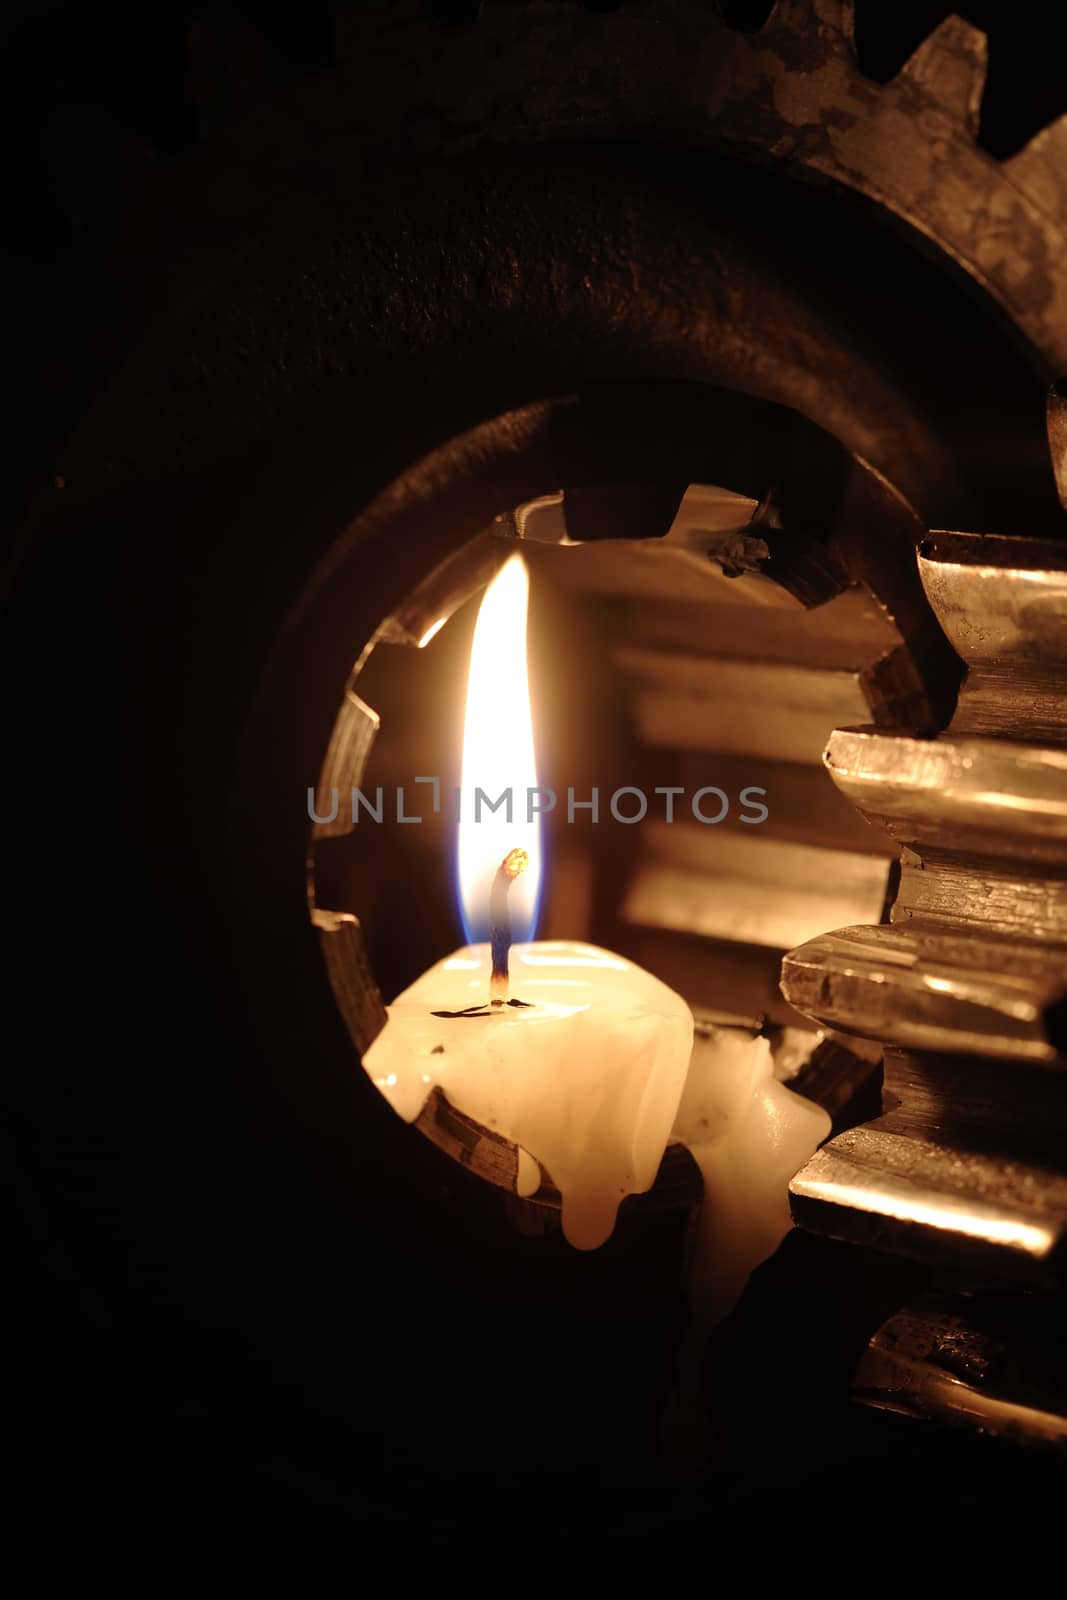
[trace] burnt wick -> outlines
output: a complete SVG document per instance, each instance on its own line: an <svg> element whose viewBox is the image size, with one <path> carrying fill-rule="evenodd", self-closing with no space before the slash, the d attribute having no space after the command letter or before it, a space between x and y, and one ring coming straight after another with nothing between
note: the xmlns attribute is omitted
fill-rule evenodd
<svg viewBox="0 0 1067 1600"><path fill-rule="evenodd" d="M490 930L491 958L490 999L458 1010L436 1010L431 1013L434 1017L451 1019L485 1017L502 1007L529 1008L534 1004L509 997L509 955L512 934L508 900L508 892L512 883L529 865L529 852L518 846L507 853L494 877L490 897Z"/></svg>
<svg viewBox="0 0 1067 1600"><path fill-rule="evenodd" d="M511 925L508 901L508 892L512 883L529 865L529 852L522 848L514 848L505 856L494 877L490 897L490 935L492 966L490 985L490 1003L494 1008L509 1002L509 953L511 942Z"/></svg>
<svg viewBox="0 0 1067 1600"><path fill-rule="evenodd" d="M431 1015L438 1018L452 1018L482 1017L491 1015L494 1007L505 1005L515 1008L531 1008L534 1003L522 1001L516 998L511 998L506 1001L493 1001L493 1008L485 1002L456 1011L440 1010L431 1011ZM443 1053L443 1046L437 1046L431 1053Z"/></svg>

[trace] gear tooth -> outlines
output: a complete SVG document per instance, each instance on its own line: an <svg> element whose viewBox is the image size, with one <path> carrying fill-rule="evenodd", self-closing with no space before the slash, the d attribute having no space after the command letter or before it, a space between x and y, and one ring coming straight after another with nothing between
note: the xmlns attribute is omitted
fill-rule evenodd
<svg viewBox="0 0 1067 1600"><path fill-rule="evenodd" d="M850 49L854 49L855 27L855 0L839 0L834 8L837 14L836 19L836 24L842 36L848 44Z"/></svg>
<svg viewBox="0 0 1067 1600"><path fill-rule="evenodd" d="M806 6L802 0L798 0L797 10L806 14L809 30L812 17L825 29L829 29L852 41L854 18L854 0L807 0Z"/></svg>
<svg viewBox="0 0 1067 1600"><path fill-rule="evenodd" d="M981 103L985 85L988 60L988 42L985 34L959 17L952 15L945 19L914 52L902 68L897 80L917 84L950 111L972 136L977 136Z"/></svg>
<svg viewBox="0 0 1067 1600"><path fill-rule="evenodd" d="M841 9L840 0L777 0L777 4L762 27L773 32L789 32L796 35L804 29L811 30L811 22L836 22Z"/></svg>
<svg viewBox="0 0 1067 1600"><path fill-rule="evenodd" d="M800 36L811 36L813 21L820 29L837 33L851 41L853 22L853 0L778 0L763 30L762 34L790 34Z"/></svg>
<svg viewBox="0 0 1067 1600"><path fill-rule="evenodd" d="M1014 186L1021 190L1050 216L1060 218L1067 216L1067 115L1040 131L1015 155L1002 164L1005 175Z"/></svg>

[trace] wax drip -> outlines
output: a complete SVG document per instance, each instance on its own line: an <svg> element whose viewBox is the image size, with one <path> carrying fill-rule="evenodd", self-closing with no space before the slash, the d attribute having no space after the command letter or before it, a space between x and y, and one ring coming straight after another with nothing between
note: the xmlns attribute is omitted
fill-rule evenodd
<svg viewBox="0 0 1067 1600"><path fill-rule="evenodd" d="M739 1301L752 1271L772 1255L792 1227L788 1195L789 1181L831 1130L827 1112L780 1082L765 1025L758 1031L719 1025L697 1038L671 1137L687 1145L702 1174L704 1195L692 1238L688 1277L689 1317L676 1354L675 1386L667 1396L661 1421L663 1450L674 1467L693 1469L705 1464L711 1444L710 1421L704 1412L703 1371L707 1339Z"/></svg>

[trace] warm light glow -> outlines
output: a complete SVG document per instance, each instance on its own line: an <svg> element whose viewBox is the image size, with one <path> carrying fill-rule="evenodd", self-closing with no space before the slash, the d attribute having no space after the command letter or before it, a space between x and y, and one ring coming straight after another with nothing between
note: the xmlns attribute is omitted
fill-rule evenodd
<svg viewBox="0 0 1067 1600"><path fill-rule="evenodd" d="M459 897L468 942L488 939L490 894L493 879L504 858L514 849L526 850L530 858L529 868L513 879L507 898L514 940L523 941L533 938L541 877L541 844L539 818L528 821L528 791L537 787L526 656L526 622L529 581L524 561L517 555L510 558L487 589L478 614L471 653L465 717L457 857ZM475 816L476 789L494 803L510 789L511 821L507 817L507 802L492 811L483 799Z"/></svg>

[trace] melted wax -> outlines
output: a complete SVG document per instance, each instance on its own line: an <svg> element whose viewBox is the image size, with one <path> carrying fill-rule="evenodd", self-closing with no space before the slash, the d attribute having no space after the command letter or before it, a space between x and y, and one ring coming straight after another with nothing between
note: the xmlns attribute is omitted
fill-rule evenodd
<svg viewBox="0 0 1067 1600"><path fill-rule="evenodd" d="M396 998L387 1025L364 1056L365 1069L399 1114L415 1121L435 1085L455 1107L519 1146L518 1192L529 1196L539 1188L543 1166L561 1194L563 1233L578 1249L593 1249L610 1237L622 1198L651 1188L669 1140L688 1145L704 1177L704 1199L697 1225L689 1285L695 1328L707 1328L733 1308L753 1268L773 1253L791 1226L787 1184L830 1130L827 1113L778 1082L769 1041L737 1029L709 1029L696 1038L690 1008L668 985L621 957L587 944L545 941L511 948L511 994L525 1004L489 1009L490 946L471 945L438 963Z"/></svg>

